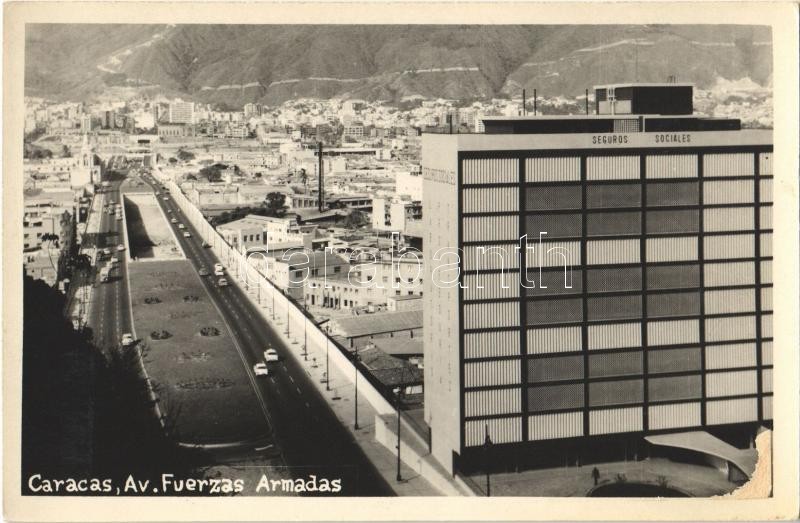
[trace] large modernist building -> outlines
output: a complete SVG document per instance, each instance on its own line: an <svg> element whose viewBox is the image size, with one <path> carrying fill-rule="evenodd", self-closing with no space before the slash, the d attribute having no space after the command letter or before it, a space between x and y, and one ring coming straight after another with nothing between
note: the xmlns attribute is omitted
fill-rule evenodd
<svg viewBox="0 0 800 523"><path fill-rule="evenodd" d="M771 273L772 131L742 129L738 120L692 116L692 86L635 84L597 87L595 115L562 117L485 118L485 134L425 134L422 141L424 188L425 411L434 455L446 468L466 470L487 458L484 451L522 463L540 458L581 459L588 449L626 447L650 434L707 430L739 430L749 434L772 419L772 277ZM488 434L492 450L483 449Z"/></svg>

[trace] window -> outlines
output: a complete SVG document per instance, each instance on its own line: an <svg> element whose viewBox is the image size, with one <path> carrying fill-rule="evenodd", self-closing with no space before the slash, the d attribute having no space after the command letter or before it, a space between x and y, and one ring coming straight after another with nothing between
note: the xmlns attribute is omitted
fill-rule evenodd
<svg viewBox="0 0 800 523"><path fill-rule="evenodd" d="M582 192L580 186L539 186L526 188L526 210L532 210L580 209L582 204Z"/></svg>
<svg viewBox="0 0 800 523"><path fill-rule="evenodd" d="M623 376L638 375L642 374L642 351L637 352L615 353L603 353L590 355L589 364L589 376L592 378L600 377Z"/></svg>
<svg viewBox="0 0 800 523"><path fill-rule="evenodd" d="M647 206L669 206L692 205L697 205L699 201L699 188L697 182L661 183L654 183L650 182L647 187Z"/></svg>
<svg viewBox="0 0 800 523"><path fill-rule="evenodd" d="M588 185L586 194L587 200L586 204L588 209L598 208L640 207L641 203L641 192L639 184L615 184L613 185Z"/></svg>
<svg viewBox="0 0 800 523"><path fill-rule="evenodd" d="M627 212L623 213L594 213L587 216L587 232L588 236L620 235L633 234L640 234L641 230L641 214L638 212Z"/></svg>
<svg viewBox="0 0 800 523"><path fill-rule="evenodd" d="M647 233L680 233L697 232L699 229L699 211L695 210L680 210L676 211L648 211L646 219L646 225Z"/></svg>
<svg viewBox="0 0 800 523"><path fill-rule="evenodd" d="M553 323L564 323L582 321L582 304L580 299L551 299L547 300L537 300L528 302L527 307L527 319L529 325L535 325Z"/></svg>
<svg viewBox="0 0 800 523"><path fill-rule="evenodd" d="M690 288L699 286L699 267L696 263L689 265L661 266L651 266L647 268L647 289L653 289Z"/></svg>
<svg viewBox="0 0 800 523"><path fill-rule="evenodd" d="M591 298L588 299L588 320L595 321L619 319L640 318L642 314L641 307L641 296L622 296Z"/></svg>
<svg viewBox="0 0 800 523"><path fill-rule="evenodd" d="M589 292L603 292L630 291L641 289L641 267L634 267L632 268L596 269L589 270L587 274L587 284Z"/></svg>
<svg viewBox="0 0 800 523"><path fill-rule="evenodd" d="M528 372L529 382L557 381L560 380L579 379L583 378L583 356L566 356L564 357L552 357L532 359L528 361Z"/></svg>
<svg viewBox="0 0 800 523"><path fill-rule="evenodd" d="M625 381L617 381L589 383L589 400L590 406L639 403L643 402L643 381L639 380L629 380Z"/></svg>
<svg viewBox="0 0 800 523"><path fill-rule="evenodd" d="M538 239L540 233L546 233L546 238L573 237L580 237L582 233L582 216L579 214L538 214L531 216L527 216L526 231L530 239Z"/></svg>
<svg viewBox="0 0 800 523"><path fill-rule="evenodd" d="M682 293L658 294L647 296L648 317L652 318L676 316L688 316L700 314L700 292L684 292Z"/></svg>
<svg viewBox="0 0 800 523"><path fill-rule="evenodd" d="M568 384L566 385L560 385L537 387L532 387L528 389L528 407L530 412L536 412L557 409L579 408L584 406L583 384Z"/></svg>
<svg viewBox="0 0 800 523"><path fill-rule="evenodd" d="M701 369L701 353L700 348L694 347L689 348L675 349L648 350L648 372L652 374L659 373L675 372L696 371Z"/></svg>
<svg viewBox="0 0 800 523"><path fill-rule="evenodd" d="M701 395L701 375L655 378L648 379L649 401L679 400L699 398Z"/></svg>

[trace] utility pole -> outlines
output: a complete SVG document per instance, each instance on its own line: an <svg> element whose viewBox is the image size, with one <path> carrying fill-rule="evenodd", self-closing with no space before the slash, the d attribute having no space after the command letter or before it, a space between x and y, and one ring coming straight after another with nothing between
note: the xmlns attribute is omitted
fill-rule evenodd
<svg viewBox="0 0 800 523"><path fill-rule="evenodd" d="M330 391L330 387L329 385L330 381L329 364L329 346L330 342L329 338L330 330L329 326L326 326L326 373L325 375L326 391Z"/></svg>
<svg viewBox="0 0 800 523"><path fill-rule="evenodd" d="M398 482L402 481L401 470L401 420L400 401L400 397L402 390L402 383L401 386L396 389L396 397L397 419L397 466L396 479Z"/></svg>
<svg viewBox="0 0 800 523"><path fill-rule="evenodd" d="M323 145L320 140L317 145L318 155L318 209L321 214L324 210L324 174L323 151Z"/></svg>
<svg viewBox="0 0 800 523"><path fill-rule="evenodd" d="M358 362L359 358L358 351L358 344L355 348L354 363L354 377L355 381L354 406L354 429L359 431L358 418L358 379L359 375L358 368Z"/></svg>

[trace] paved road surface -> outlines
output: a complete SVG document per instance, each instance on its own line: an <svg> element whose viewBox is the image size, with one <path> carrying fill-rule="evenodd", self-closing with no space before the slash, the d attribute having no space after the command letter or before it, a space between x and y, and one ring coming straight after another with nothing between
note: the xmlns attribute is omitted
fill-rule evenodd
<svg viewBox="0 0 800 523"><path fill-rule="evenodd" d="M304 368L293 358L280 337L262 317L238 286L217 287L218 277L213 276L213 266L219 261L210 249L202 247L202 240L171 198L164 200L165 192L153 183L152 188L161 193L157 199L167 215L176 217L192 236L186 239L176 225L172 223L184 251L195 268L205 267L212 275L202 279L210 296L230 328L240 354L250 373L255 363L263 361L263 351L271 346L279 353L280 362L270 362L270 376L256 379L259 394L265 401L276 441L295 477L342 478L343 494L363 496L390 496L394 493L320 395ZM230 283L234 276L226 275Z"/></svg>

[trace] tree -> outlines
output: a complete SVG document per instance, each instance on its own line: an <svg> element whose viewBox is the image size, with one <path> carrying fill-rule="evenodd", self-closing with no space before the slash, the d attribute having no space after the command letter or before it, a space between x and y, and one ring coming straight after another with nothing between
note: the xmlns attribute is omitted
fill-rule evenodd
<svg viewBox="0 0 800 523"><path fill-rule="evenodd" d="M281 217L285 216L288 208L285 204L286 200L285 194L276 192L268 193L263 205L266 211L268 216Z"/></svg>
<svg viewBox="0 0 800 523"><path fill-rule="evenodd" d="M64 158L70 157L72 156L70 147L68 145L64 144L62 147L62 157L66 157Z"/></svg>
<svg viewBox="0 0 800 523"><path fill-rule="evenodd" d="M356 229L366 225L368 221L365 213L359 210L353 210L343 221L344 226L351 229Z"/></svg>
<svg viewBox="0 0 800 523"><path fill-rule="evenodd" d="M189 161L194 159L195 157L194 153L193 153L182 148L180 148L177 152L177 158L182 161Z"/></svg>

